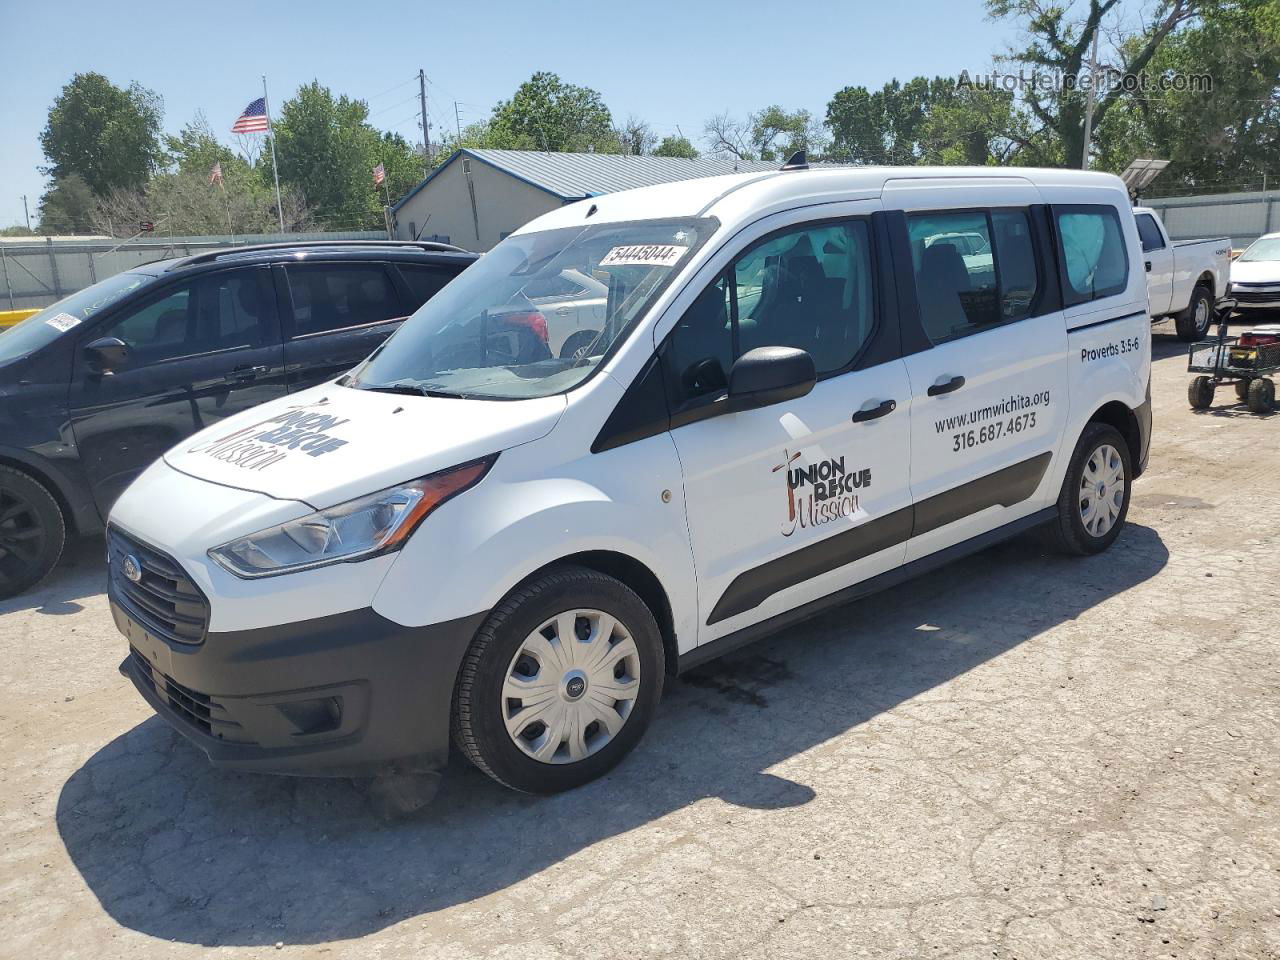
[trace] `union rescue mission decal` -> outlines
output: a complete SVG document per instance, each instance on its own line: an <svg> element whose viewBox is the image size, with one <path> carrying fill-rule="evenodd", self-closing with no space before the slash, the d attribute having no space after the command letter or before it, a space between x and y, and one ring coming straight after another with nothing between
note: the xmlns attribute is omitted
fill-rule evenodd
<svg viewBox="0 0 1280 960"><path fill-rule="evenodd" d="M860 509L860 491L871 486L871 468L846 468L845 457L829 458L804 466L791 466L802 457L801 452L792 453L784 448L782 463L773 467L772 472L784 471L786 491L787 515L780 528L781 535L788 538L799 528L815 527L843 518L855 516Z"/></svg>
<svg viewBox="0 0 1280 960"><path fill-rule="evenodd" d="M202 441L188 448L187 453L204 454L214 459L248 470L264 470L286 459L293 452L311 457L320 457L349 443L331 432L347 423L349 419L311 411L306 407L295 407L275 416L214 439Z"/></svg>

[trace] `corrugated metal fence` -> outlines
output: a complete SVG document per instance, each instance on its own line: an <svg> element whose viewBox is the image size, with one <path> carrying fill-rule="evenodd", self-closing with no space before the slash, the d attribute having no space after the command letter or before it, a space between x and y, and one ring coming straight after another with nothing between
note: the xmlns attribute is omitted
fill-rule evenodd
<svg viewBox="0 0 1280 960"><path fill-rule="evenodd" d="M1263 234L1280 231L1280 191L1252 192L1189 197L1146 199L1142 202L1158 211L1171 237L1176 240L1228 236L1232 238L1233 246L1244 247Z"/></svg>
<svg viewBox="0 0 1280 960"><path fill-rule="evenodd" d="M111 239L41 238L31 241L0 240L0 310L45 306L109 276L155 260L185 256L213 249L251 244L305 240L371 240L386 239L383 231L227 236L179 237L125 243Z"/></svg>

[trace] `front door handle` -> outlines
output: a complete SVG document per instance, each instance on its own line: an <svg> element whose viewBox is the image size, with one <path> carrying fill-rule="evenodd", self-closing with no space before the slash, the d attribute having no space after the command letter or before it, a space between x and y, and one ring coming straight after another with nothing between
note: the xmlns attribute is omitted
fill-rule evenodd
<svg viewBox="0 0 1280 960"><path fill-rule="evenodd" d="M940 381L930 386L927 391L928 396L936 396L951 393L963 387L966 382L964 376L956 375L945 381Z"/></svg>
<svg viewBox="0 0 1280 960"><path fill-rule="evenodd" d="M266 366L245 366L236 368L225 376L225 381L231 383L245 383L253 381L259 376L266 373L268 369Z"/></svg>
<svg viewBox="0 0 1280 960"><path fill-rule="evenodd" d="M890 399L880 402L878 406L860 409L854 412L852 416L852 421L856 423L870 421L887 415L893 412L896 408L896 402Z"/></svg>

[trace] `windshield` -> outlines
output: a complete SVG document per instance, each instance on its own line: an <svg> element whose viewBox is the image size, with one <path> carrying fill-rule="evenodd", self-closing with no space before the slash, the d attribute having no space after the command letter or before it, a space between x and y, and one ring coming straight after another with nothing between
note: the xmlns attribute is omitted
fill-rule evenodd
<svg viewBox="0 0 1280 960"><path fill-rule="evenodd" d="M665 287L718 225L714 218L595 224L511 236L492 249L427 302L378 350L344 382L348 387L482 398L518 399L542 397L568 390L587 378L613 345L622 341Z"/></svg>
<svg viewBox="0 0 1280 960"><path fill-rule="evenodd" d="M1239 257L1237 261L1271 261L1280 260L1280 236L1262 238L1256 241Z"/></svg>
<svg viewBox="0 0 1280 960"><path fill-rule="evenodd" d="M0 335L0 362L31 354L154 278L145 274L121 273L86 288L40 311Z"/></svg>

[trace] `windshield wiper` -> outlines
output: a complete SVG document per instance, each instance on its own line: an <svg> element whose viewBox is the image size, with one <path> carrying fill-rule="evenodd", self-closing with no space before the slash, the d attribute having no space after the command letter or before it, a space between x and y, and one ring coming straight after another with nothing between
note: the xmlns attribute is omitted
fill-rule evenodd
<svg viewBox="0 0 1280 960"><path fill-rule="evenodd" d="M465 398L462 394L430 388L424 385L401 383L387 384L361 385L356 388L373 392L378 392L440 398Z"/></svg>

